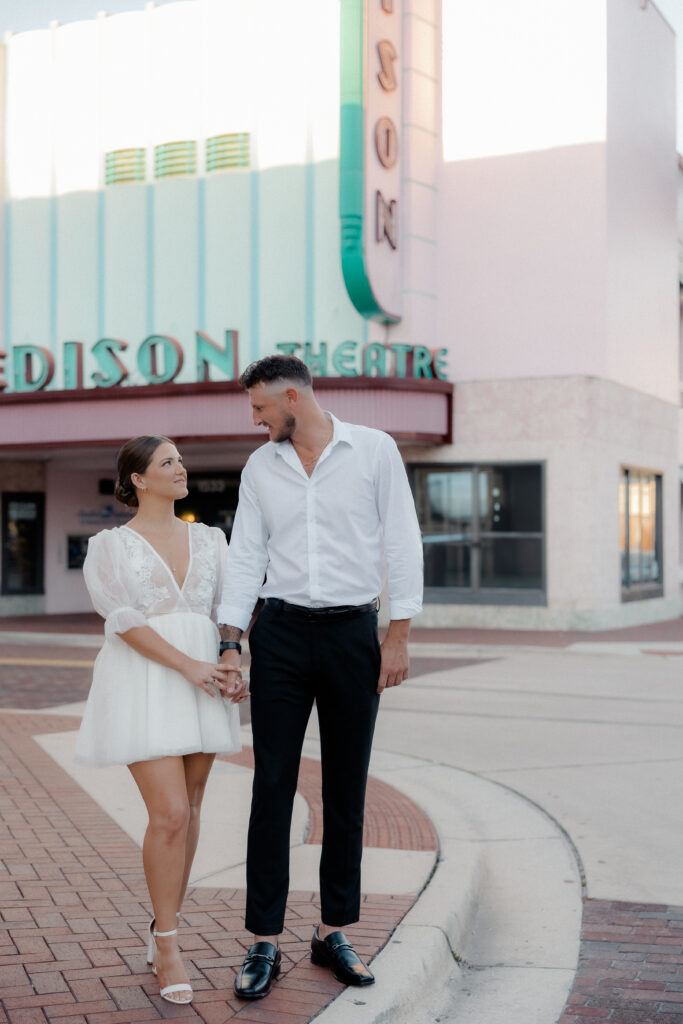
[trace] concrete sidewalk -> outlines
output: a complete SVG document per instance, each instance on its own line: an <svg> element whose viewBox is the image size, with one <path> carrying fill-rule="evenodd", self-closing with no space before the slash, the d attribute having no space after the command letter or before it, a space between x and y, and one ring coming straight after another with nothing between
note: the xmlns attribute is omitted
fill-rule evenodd
<svg viewBox="0 0 683 1024"><path fill-rule="evenodd" d="M576 1024L589 1018L641 1024L683 1023L683 886L676 883L681 869L663 852L656 884L639 868L638 821L614 819L625 850L601 849L600 827L590 817L591 786L618 786L610 761L622 756L624 785L632 785L633 775L615 740L584 774L585 826L578 827L569 814L557 767L580 735L608 730L631 731L634 750L666 728L679 729L683 620L602 635L413 630L411 680L383 702L368 795L363 918L349 933L372 962L379 984L368 990L345 990L307 959L310 925L314 918L320 808L315 724L309 729L293 836L293 892L287 924L286 973L267 1000L255 1006L231 999L231 983L248 939L240 920L243 880L242 844L250 779L248 753L215 766L185 931L197 998L185 1015L161 1002L142 958L144 885L136 849L145 822L124 768L117 782L77 773L69 758L73 732L98 640L96 617L54 617L31 621L7 620L0 636L0 733L22 736L24 764L44 796L59 778L69 806L83 805L76 827L101 872L91 872L69 934L50 934L45 922L66 891L63 872L30 877L20 837L10 834L24 796L6 792L0 799L0 830L12 845L9 855L0 850L10 902L1 911L9 951L0 950L0 1004L10 1024L132 1022L169 1016L185 1020L341 1024L463 1022L477 1024ZM18 825L31 831L30 848L52 858L51 845L32 825L35 808ZM121 861L98 847L104 822L115 851L127 851ZM79 945L78 965L62 958L62 944ZM98 982L98 1000L85 999L82 981ZM656 822L661 806L656 799L648 821ZM95 963L103 955L116 957L116 963ZM80 865L84 884L90 863Z"/></svg>

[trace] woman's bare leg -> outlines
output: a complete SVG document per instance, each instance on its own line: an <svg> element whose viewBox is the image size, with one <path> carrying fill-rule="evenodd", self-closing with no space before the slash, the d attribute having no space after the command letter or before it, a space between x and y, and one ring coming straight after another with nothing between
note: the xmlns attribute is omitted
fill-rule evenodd
<svg viewBox="0 0 683 1024"><path fill-rule="evenodd" d="M149 821L143 844L143 864L158 932L173 931L177 926L178 897L185 871L186 847L190 818L190 812L183 759L179 757L166 757L132 764L128 767L144 800L149 816ZM161 988L173 984L189 982L179 953L177 935L157 939L157 955L155 964ZM172 997L180 1003L185 993L181 992Z"/></svg>
<svg viewBox="0 0 683 1024"><path fill-rule="evenodd" d="M178 904L180 911L185 894L199 838L201 806L209 773L216 754L195 753L183 756L186 789L190 814L185 847L185 863Z"/></svg>

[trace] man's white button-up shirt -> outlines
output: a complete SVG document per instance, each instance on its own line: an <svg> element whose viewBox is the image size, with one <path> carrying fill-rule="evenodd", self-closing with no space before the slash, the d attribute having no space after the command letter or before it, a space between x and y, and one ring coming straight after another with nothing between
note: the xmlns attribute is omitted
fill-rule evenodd
<svg viewBox="0 0 683 1024"><path fill-rule="evenodd" d="M309 607L362 605L378 597L387 579L391 619L410 619L422 609L422 543L413 499L401 456L391 436L379 430L341 422L329 414L335 432L309 478L291 442L268 442L251 455L243 470L218 621L245 630L258 597L273 597Z"/></svg>

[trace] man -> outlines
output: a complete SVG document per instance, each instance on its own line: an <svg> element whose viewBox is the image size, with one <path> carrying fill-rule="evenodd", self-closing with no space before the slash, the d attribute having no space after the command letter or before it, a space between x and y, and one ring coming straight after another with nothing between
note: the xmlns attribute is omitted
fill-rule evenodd
<svg viewBox="0 0 683 1024"><path fill-rule="evenodd" d="M269 356L251 365L239 380L250 396L254 424L268 429L270 441L251 455L243 471L218 621L221 625L221 663L238 672L241 652L239 640L259 596L266 601L251 631L251 707L255 769L248 842L246 928L255 936L235 983L236 994L246 1000L266 996L280 968L279 936L282 931L289 883L290 824L304 734L314 700L319 718L323 783L323 838L320 868L321 922L313 934L311 960L330 969L345 984L368 985L375 979L343 935L342 927L358 920L365 789L379 694L407 678L409 663L407 645L411 617L422 609L422 547L413 500L397 444L382 431L341 422L318 406L307 366L294 356ZM387 575L391 622L381 648L377 637L377 599Z"/></svg>

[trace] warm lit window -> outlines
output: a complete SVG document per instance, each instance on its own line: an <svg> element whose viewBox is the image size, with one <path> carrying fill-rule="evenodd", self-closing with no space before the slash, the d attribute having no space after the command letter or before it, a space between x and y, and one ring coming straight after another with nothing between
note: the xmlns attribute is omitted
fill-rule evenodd
<svg viewBox="0 0 683 1024"><path fill-rule="evenodd" d="M622 593L625 600L662 595L661 526L661 476L648 472L630 469L622 469L619 492L620 538Z"/></svg>

